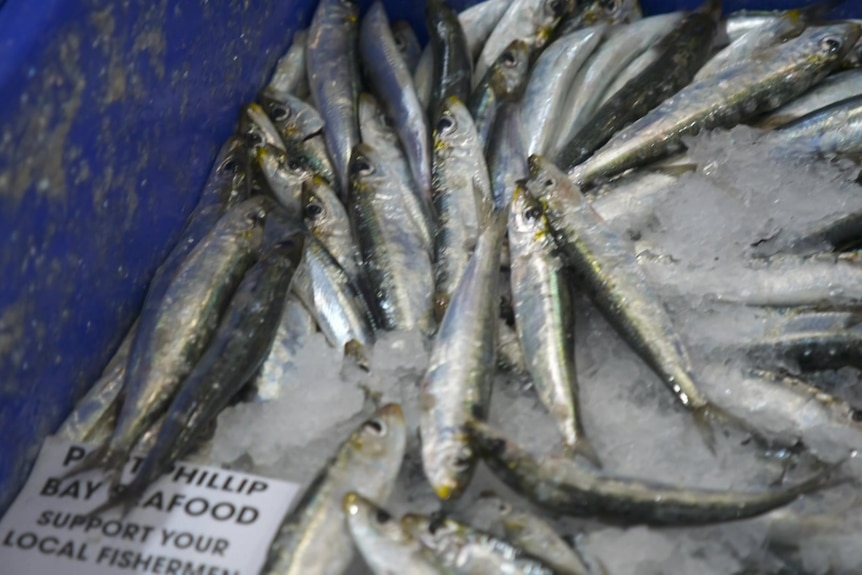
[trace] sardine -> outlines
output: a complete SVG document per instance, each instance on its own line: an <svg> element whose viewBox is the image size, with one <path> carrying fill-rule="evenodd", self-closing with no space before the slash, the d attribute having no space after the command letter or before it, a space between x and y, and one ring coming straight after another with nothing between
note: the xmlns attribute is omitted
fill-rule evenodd
<svg viewBox="0 0 862 575"><path fill-rule="evenodd" d="M372 88L383 110L392 121L408 160L414 180L426 200L430 201L430 147L426 114L416 94L410 73L397 51L382 2L376 0L362 20L360 36L360 50L365 71L371 82Z"/></svg>
<svg viewBox="0 0 862 575"><path fill-rule="evenodd" d="M605 25L600 25L574 32L560 38L549 46L538 58L531 71L521 105L521 116L530 120L524 123L525 145L528 154L544 154L555 132L556 121L560 116L567 89L584 63L597 47L601 41L605 32Z"/></svg>
<svg viewBox="0 0 862 575"><path fill-rule="evenodd" d="M763 52L760 58L749 60L728 68L704 80L691 84L631 125L619 132L590 158L569 172L573 182L585 185L661 157L682 147L682 137L718 127L730 127L749 117L778 107L805 91L832 70L860 35L862 28L854 24L838 24L830 26L810 28L797 38Z"/></svg>
<svg viewBox="0 0 862 575"><path fill-rule="evenodd" d="M578 386L575 364L574 329L574 308L571 288L572 280L556 245L547 219L537 201L525 194L520 184L515 191L509 215L508 230L511 276L511 286L518 338L526 359L528 371L541 401L554 418L562 434L566 448L588 459L593 464L602 467L599 458L586 438L577 405Z"/></svg>
<svg viewBox="0 0 862 575"><path fill-rule="evenodd" d="M373 417L363 423L341 446L333 459L306 490L301 500L280 526L260 575L340 575L346 570L354 556L354 547L342 507L345 496L353 491L379 504L383 504L392 490L403 458L406 441L406 427L402 409L396 404L389 404L380 408Z"/></svg>
<svg viewBox="0 0 862 575"><path fill-rule="evenodd" d="M492 193L495 205L499 208L506 206L510 203L517 181L527 177L528 171L524 146L519 104L515 102L507 102L499 109L489 144L487 156L488 167L492 185Z"/></svg>
<svg viewBox="0 0 862 575"><path fill-rule="evenodd" d="M421 236L430 254L433 243L434 229L430 206L430 198L426 198L422 189L416 184L399 139L388 118L379 107L375 98L366 92L360 95L360 132L364 143L374 148L396 178L399 186L401 201L409 215L410 221Z"/></svg>
<svg viewBox="0 0 862 575"><path fill-rule="evenodd" d="M509 574L517 575L553 575L554 571L539 560L507 542L492 535L447 517L434 517L410 513L401 518L403 527L431 551L440 563L456 575Z"/></svg>
<svg viewBox="0 0 862 575"><path fill-rule="evenodd" d="M316 322L308 310L295 294L288 293L272 346L267 356L250 384L250 396L253 401L266 402L280 398L289 378L286 374L294 367L297 356L303 348L310 335L317 331Z"/></svg>
<svg viewBox="0 0 862 575"><path fill-rule="evenodd" d="M348 165L352 149L360 140L358 120L358 101L360 86L358 48L359 8L355 0L321 0L316 9L309 30L307 45L307 65L310 94L325 123L325 139L341 193L348 189Z"/></svg>
<svg viewBox="0 0 862 575"><path fill-rule="evenodd" d="M514 0L503 15L486 41L475 66L474 85L498 61L501 54L515 41L522 41L538 53L545 46L554 28L559 22L567 6L567 2L560 0Z"/></svg>
<svg viewBox="0 0 862 575"><path fill-rule="evenodd" d="M116 428L109 441L90 453L72 473L99 467L115 472L115 482L130 452L147 427L164 411L182 383L201 357L215 332L221 315L246 271L253 264L263 237L262 223L276 204L264 196L257 196L235 206L226 212L207 236L188 254L171 279L154 313L154 319L145 321L142 317L130 354L124 385L124 400Z"/></svg>
<svg viewBox="0 0 862 575"><path fill-rule="evenodd" d="M472 73L473 61L469 52L466 36L454 11L448 7L444 0L429 0L426 5L426 21L429 32L433 63L433 73L431 83L431 98L426 108L431 118L436 118L441 105L450 97L454 97L464 102L468 101L472 88Z"/></svg>
<svg viewBox="0 0 862 575"><path fill-rule="evenodd" d="M98 510L105 510L121 504L127 513L149 485L183 456L228 403L250 379L265 358L275 336L289 286L302 252L302 236L297 234L269 248L263 256L243 277L204 353L194 367L171 402L164 422L159 428L153 447L147 454L132 481L116 496L110 498Z"/></svg>
<svg viewBox="0 0 862 575"><path fill-rule="evenodd" d="M435 338L428 369L423 379L420 394L420 432L424 473L438 497L445 500L458 498L472 477L476 462L475 455L468 446L464 425L470 417L484 418L488 411L492 382L495 371L497 338L496 334L499 311L498 280L500 253L505 232L506 208L493 212L479 238L474 252L441 322Z"/></svg>
<svg viewBox="0 0 862 575"><path fill-rule="evenodd" d="M701 525L754 517L792 502L800 496L826 486L830 473L822 472L793 486L758 492L742 492L693 488L609 474L582 466L568 458L552 456L537 459L513 441L484 422L474 421L468 424L474 446L498 478L537 505L557 514L569 514L581 517L594 517L631 524L665 525L670 526Z"/></svg>
<svg viewBox="0 0 862 575"><path fill-rule="evenodd" d="M432 181L432 196L437 217L437 231L435 239L435 309L437 320L441 319L470 259L480 231L480 224L491 210L493 203L488 170L473 120L463 103L456 98L451 97L442 104L433 134Z"/></svg>
<svg viewBox="0 0 862 575"><path fill-rule="evenodd" d="M306 63L306 47L308 36L308 30L299 30L294 33L290 47L279 60L266 88L281 92L293 94L295 97L305 99L309 93Z"/></svg>
<svg viewBox="0 0 862 575"><path fill-rule="evenodd" d="M684 16L683 11L649 17L626 26L620 26L610 29L605 40L585 63L569 87L562 108L563 112L556 122L557 126L553 145L547 148L555 154L589 119L601 100L607 88L622 71L636 58L677 26Z"/></svg>
<svg viewBox="0 0 862 575"><path fill-rule="evenodd" d="M346 209L331 186L325 181L319 178L312 178L303 182L302 193L302 212L305 225L322 244L341 267L353 283L357 285L360 278L359 251L351 229L350 220Z"/></svg>
<svg viewBox="0 0 862 575"><path fill-rule="evenodd" d="M688 353L662 302L646 278L629 243L605 223L561 170L542 157L532 155L529 160L530 176L525 191L542 205L554 236L568 265L581 277L589 295L611 324L663 381L682 405L694 411L700 422L713 409L708 399L699 390Z"/></svg>
<svg viewBox="0 0 862 575"><path fill-rule="evenodd" d="M415 32L409 22L401 20L393 23L391 27L393 39L398 50L408 70L415 70L422 52L422 48L417 37Z"/></svg>
<svg viewBox="0 0 862 575"><path fill-rule="evenodd" d="M772 150L772 154L814 154L827 157L842 156L858 156L862 150L862 93L831 104L783 125L765 136L763 141L770 142L777 147Z"/></svg>
<svg viewBox="0 0 862 575"><path fill-rule="evenodd" d="M376 575L400 574L421 575L441 575L445 572L434 558L430 551L425 548L408 532L401 526L400 522L385 510L357 493L351 492L344 498L343 505L350 533L365 562Z"/></svg>
<svg viewBox="0 0 862 575"><path fill-rule="evenodd" d="M661 52L662 56L624 86L590 115L589 119L558 152L556 159L559 166L568 169L580 163L611 138L617 131L646 114L689 83L697 71L709 57L717 30L717 23L721 9L720 0L710 0L699 9L687 15L673 30L649 49Z"/></svg>
<svg viewBox="0 0 862 575"><path fill-rule="evenodd" d="M410 217L403 205L400 186L391 169L375 150L366 144L360 144L355 148L350 166L349 212L362 258L362 266L367 276L376 301L368 303L374 307L375 316L380 322L379 327L388 330L405 330L418 329L427 334L432 332L433 312L433 269L425 238L412 226L404 226Z"/></svg>
<svg viewBox="0 0 862 575"><path fill-rule="evenodd" d="M374 329L368 304L344 270L316 238L307 238L302 262L294 278L293 291L311 312L330 344L346 354L354 355L361 365L366 366L371 346L374 341Z"/></svg>
<svg viewBox="0 0 862 575"><path fill-rule="evenodd" d="M831 75L826 78L820 83L797 98L782 106L773 112L756 121L755 126L762 129L772 129L798 119L808 114L844 99L862 94L862 70L849 70Z"/></svg>
<svg viewBox="0 0 862 575"><path fill-rule="evenodd" d="M474 5L458 14L458 19L466 39L472 68L473 63L477 59L486 40L508 7L512 0L485 0ZM433 69L433 54L429 43L425 48L413 76L415 88L422 104L427 109L431 97ZM429 115L434 113L429 110Z"/></svg>
<svg viewBox="0 0 862 575"><path fill-rule="evenodd" d="M499 108L507 101L517 101L521 98L529 73L529 66L531 50L529 45L520 40L516 40L501 53L498 59L482 79L474 90L468 104L470 112L473 117L483 149L488 149L491 134Z"/></svg>

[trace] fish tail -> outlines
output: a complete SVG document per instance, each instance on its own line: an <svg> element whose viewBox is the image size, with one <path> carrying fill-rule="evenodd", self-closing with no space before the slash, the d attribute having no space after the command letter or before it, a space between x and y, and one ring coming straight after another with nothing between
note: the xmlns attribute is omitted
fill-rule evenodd
<svg viewBox="0 0 862 575"><path fill-rule="evenodd" d="M80 463L72 468L59 478L61 481L88 471L107 468L108 462L113 458L111 445L109 440L104 443L89 453L85 457Z"/></svg>
<svg viewBox="0 0 862 575"><path fill-rule="evenodd" d="M693 413L695 423L698 431L703 439L706 446L712 454L716 454L716 442L714 430L712 424L714 417L709 404L696 408Z"/></svg>

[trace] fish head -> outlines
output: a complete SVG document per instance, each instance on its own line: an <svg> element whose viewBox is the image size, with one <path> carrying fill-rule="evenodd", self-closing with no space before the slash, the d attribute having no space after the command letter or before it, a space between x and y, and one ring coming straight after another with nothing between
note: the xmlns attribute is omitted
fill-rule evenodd
<svg viewBox="0 0 862 575"><path fill-rule="evenodd" d="M328 200L334 196L334 191L326 180L316 175L303 182L301 203L303 219L306 226L312 233L318 237L329 235L328 232L333 224L333 215Z"/></svg>
<svg viewBox="0 0 862 575"><path fill-rule="evenodd" d="M436 494L441 500L445 501L457 499L463 493L470 481L475 469L476 457L467 440L467 436L462 432L457 431L436 437L423 439L422 452L423 466L426 477Z"/></svg>
<svg viewBox="0 0 862 575"><path fill-rule="evenodd" d="M476 137L475 128L471 130L472 118L466 106L455 96L451 96L442 102L434 125L433 138L435 150L458 148L462 148L469 144L468 140L471 136Z"/></svg>
<svg viewBox="0 0 862 575"><path fill-rule="evenodd" d="M355 492L350 492L345 497L342 505L351 533L370 532L375 536L384 538L390 541L405 543L412 541L411 535L403 529L399 520L394 517L387 511L370 500Z"/></svg>
<svg viewBox="0 0 862 575"><path fill-rule="evenodd" d="M854 69L862 67L862 39L859 39L853 46L841 62L841 67L844 69Z"/></svg>
<svg viewBox="0 0 862 575"><path fill-rule="evenodd" d="M501 97L517 96L523 88L524 82L529 69L531 48L529 44L522 40L515 40L507 46L499 56L493 65L492 86L494 93Z"/></svg>
<svg viewBox="0 0 862 575"><path fill-rule="evenodd" d="M540 201L527 191L528 180L520 180L516 184L512 198L508 218L508 232L510 244L524 246L526 253L532 252L529 246L543 246L553 242L548 221Z"/></svg>
<svg viewBox="0 0 862 575"><path fill-rule="evenodd" d="M295 138L301 140L322 132L324 125L322 117L314 107L291 94L283 91L267 88L258 98L261 106L276 128L280 135L286 138Z"/></svg>
<svg viewBox="0 0 862 575"><path fill-rule="evenodd" d="M236 203L247 197L247 185L250 178L248 158L248 151L244 139L234 134L225 142L217 155L204 195L215 194L224 202L231 204Z"/></svg>
<svg viewBox="0 0 862 575"><path fill-rule="evenodd" d="M403 412L399 405L394 403L385 405L377 410L374 414L357 428L348 440L350 447L351 457L357 462L357 466L361 466L378 477L390 477L394 479L402 462L406 441L406 424Z"/></svg>
<svg viewBox="0 0 862 575"><path fill-rule="evenodd" d="M850 53L862 36L862 26L853 22L842 22L834 24L809 28L801 35L798 42L803 42L809 55L809 62L814 65L839 63Z"/></svg>
<svg viewBox="0 0 862 575"><path fill-rule="evenodd" d="M285 148L279 133L275 126L269 118L263 108L257 102L250 102L242 107L238 123L237 132L245 137L248 146L252 149L256 149L266 144L281 149Z"/></svg>
<svg viewBox="0 0 862 575"><path fill-rule="evenodd" d="M254 196L232 207L223 214L218 225L238 241L253 247L261 245L269 214L279 206L272 199L266 196Z"/></svg>
<svg viewBox="0 0 862 575"><path fill-rule="evenodd" d="M258 165L266 180L273 192L285 206L297 206L301 194L302 184L311 177L311 172L297 159L283 149L266 143L256 149L256 157Z"/></svg>
<svg viewBox="0 0 862 575"><path fill-rule="evenodd" d="M375 148L365 143L360 143L353 148L348 166L348 173L350 184L350 188L354 194L373 189L377 186L389 180L389 175L385 163Z"/></svg>
<svg viewBox="0 0 862 575"><path fill-rule="evenodd" d="M459 535L463 529L459 524L441 514L428 515L409 513L402 517L401 524L402 528L425 547L434 551L439 551L448 546L446 542Z"/></svg>
<svg viewBox="0 0 862 575"><path fill-rule="evenodd" d="M550 212L561 213L567 210L578 209L586 203L579 189L572 183L567 175L548 159L534 154L529 157L528 164L530 176L526 183L525 189L527 193L536 199L546 213Z"/></svg>

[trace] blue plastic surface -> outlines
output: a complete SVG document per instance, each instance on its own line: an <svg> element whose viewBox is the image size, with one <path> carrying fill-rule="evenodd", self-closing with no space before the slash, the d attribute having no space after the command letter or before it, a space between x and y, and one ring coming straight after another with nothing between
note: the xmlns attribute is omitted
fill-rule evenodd
<svg viewBox="0 0 862 575"><path fill-rule="evenodd" d="M0 474L0 515L20 487L45 435L51 433L98 375L133 320L150 276L174 241L203 184L214 153L232 129L240 105L254 96L296 29L307 24L312 11L312 0L195 1L0 0L0 270ZM422 1L387 1L391 19L408 19L425 40ZM646 14L691 7L699 2L684 0L642 0ZM727 1L726 9L778 8L799 5L780 0ZM858 2L852 0L836 15L862 15ZM451 3L457 10L475 2L464 0Z"/></svg>

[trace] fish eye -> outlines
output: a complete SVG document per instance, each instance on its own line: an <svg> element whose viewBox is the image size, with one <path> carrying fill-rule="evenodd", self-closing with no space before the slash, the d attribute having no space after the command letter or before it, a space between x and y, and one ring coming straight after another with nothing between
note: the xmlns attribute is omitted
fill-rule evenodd
<svg viewBox="0 0 862 575"><path fill-rule="evenodd" d="M502 56L502 61L503 65L510 68L515 66L517 63L517 57L514 53L510 51L505 51Z"/></svg>
<svg viewBox="0 0 862 575"><path fill-rule="evenodd" d="M291 158L287 160L286 165L289 170L295 172L299 171L302 167L302 164L296 159Z"/></svg>
<svg viewBox="0 0 862 575"><path fill-rule="evenodd" d="M460 449L456 457L453 459L452 464L456 471L463 471L469 468L472 463L472 451L468 447L464 447Z"/></svg>
<svg viewBox="0 0 862 575"><path fill-rule="evenodd" d="M498 507L500 513L503 514L509 514L512 510L512 506L508 503L504 501L501 501Z"/></svg>
<svg viewBox="0 0 862 575"><path fill-rule="evenodd" d="M538 219L541 215L541 210L537 207L533 206L526 209L523 215L528 222L532 222Z"/></svg>
<svg viewBox="0 0 862 575"><path fill-rule="evenodd" d="M618 0L601 0L600 3L601 8L609 12L615 11L618 7Z"/></svg>
<svg viewBox="0 0 862 575"><path fill-rule="evenodd" d="M252 210L246 214L246 219L249 223L254 224L258 224L265 220L266 216L266 210L259 208Z"/></svg>
<svg viewBox="0 0 862 575"><path fill-rule="evenodd" d="M272 118L277 121L282 120L289 117L290 113L285 107L281 106L274 106L271 112Z"/></svg>
<svg viewBox="0 0 862 575"><path fill-rule="evenodd" d="M454 119L447 115L442 115L438 121L437 126L437 130L440 132L447 132L455 126L455 122Z"/></svg>
<svg viewBox="0 0 862 575"><path fill-rule="evenodd" d="M233 174L237 173L239 167L236 161L231 157L229 157L223 162L219 168L219 171L223 173Z"/></svg>
<svg viewBox="0 0 862 575"><path fill-rule="evenodd" d="M377 523L384 524L389 522L392 518L391 514L386 511L382 509L378 509L375 515L375 519Z"/></svg>
<svg viewBox="0 0 862 575"><path fill-rule="evenodd" d="M543 183L544 187L547 188L552 188L555 184L555 180L552 178L547 178Z"/></svg>
<svg viewBox="0 0 862 575"><path fill-rule="evenodd" d="M842 47L842 43L841 40L832 36L826 36L820 40L820 47L826 51L826 52L834 54L840 51Z"/></svg>
<svg viewBox="0 0 862 575"><path fill-rule="evenodd" d="M364 424L364 428L371 431L374 435L381 436L385 434L386 430L386 426L384 422L378 419L371 419Z"/></svg>
<svg viewBox="0 0 862 575"><path fill-rule="evenodd" d="M366 160L362 158L358 158L354 163L353 167L355 172L361 175L368 175L373 174L374 170L370 163Z"/></svg>
<svg viewBox="0 0 862 575"><path fill-rule="evenodd" d="M312 219L316 218L321 215L324 211L323 207L317 202L313 202L306 205L304 211L305 216Z"/></svg>
<svg viewBox="0 0 862 575"><path fill-rule="evenodd" d="M249 142L253 145L259 145L264 141L260 134L256 131L251 131L248 135Z"/></svg>
<svg viewBox="0 0 862 575"><path fill-rule="evenodd" d="M400 35L394 35L393 37L394 43L396 47L399 51L404 51L405 47L405 43L403 39Z"/></svg>
<svg viewBox="0 0 862 575"><path fill-rule="evenodd" d="M436 515L431 517L428 526L428 531L431 535L435 535L441 528L445 526L445 518L441 515Z"/></svg>

